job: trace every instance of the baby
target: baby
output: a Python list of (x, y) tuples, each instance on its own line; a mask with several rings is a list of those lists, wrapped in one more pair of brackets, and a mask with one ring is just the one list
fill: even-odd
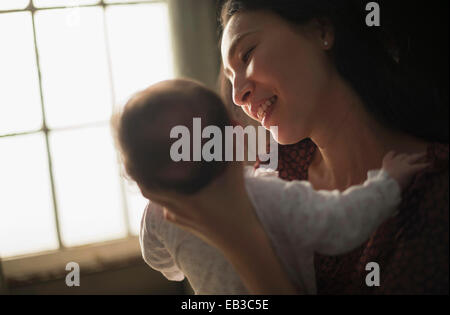
[[(113, 121), (116, 138), (127, 174), (138, 184), (145, 197), (169, 195), (173, 198), (196, 195), (202, 196), (202, 192), (209, 190), (208, 195), (229, 193), (226, 180), (235, 169), (231, 164), (240, 166), (239, 176), (244, 177), (246, 191), (252, 203), (255, 212), (284, 268), (295, 285), (305, 294), (316, 294), (316, 284), (313, 260), (314, 254), (338, 255), (350, 251), (364, 243), (384, 220), (394, 215), (401, 200), (401, 189), (408, 185), (415, 173), (426, 166), (418, 162), (424, 155), (396, 155), (391, 152), (384, 157), (382, 169), (368, 172), (368, 178), (363, 185), (352, 187), (341, 193), (337, 191), (315, 191), (307, 181), (286, 182), (278, 178), (275, 172), (266, 172), (258, 175), (250, 168), (245, 168), (237, 162), (207, 161), (173, 161), (170, 151), (174, 142), (172, 129), (177, 126), (185, 126), (192, 129), (193, 118), (200, 118), (204, 126), (216, 126), (222, 131), (232, 123), (220, 98), (213, 92), (195, 82), (186, 80), (173, 80), (159, 83), (133, 96)], [(145, 210), (141, 223), (140, 243), (144, 260), (153, 268), (159, 271), (169, 280), (182, 281), (186, 276), (196, 294), (249, 294), (232, 266), (218, 250), (194, 235), (164, 220), (163, 208), (155, 202), (150, 202)]]

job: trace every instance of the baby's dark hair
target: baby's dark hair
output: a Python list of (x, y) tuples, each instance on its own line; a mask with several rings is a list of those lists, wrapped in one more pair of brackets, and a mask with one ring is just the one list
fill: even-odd
[[(221, 98), (215, 93), (199, 83), (190, 80), (178, 79), (158, 83), (138, 93), (129, 100), (122, 111), (113, 117), (112, 122), (116, 143), (119, 149), (127, 174), (142, 187), (148, 190), (172, 192), (190, 195), (198, 192), (207, 186), (225, 171), (227, 163), (222, 155), (222, 161), (207, 162), (203, 160), (199, 162), (193, 162), (193, 118), (201, 118), (202, 127), (209, 126), (218, 126), (224, 135), (226, 125), (230, 127), (231, 121)], [(190, 161), (173, 162), (170, 152), (173, 143), (179, 140), (169, 138), (172, 128), (178, 126), (186, 126), (190, 132)], [(202, 139), (202, 144), (207, 140)], [(222, 147), (222, 152), (226, 151)]]

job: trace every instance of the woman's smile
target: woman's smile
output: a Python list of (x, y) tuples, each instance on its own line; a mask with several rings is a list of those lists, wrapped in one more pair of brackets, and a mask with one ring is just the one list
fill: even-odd
[(274, 96), (260, 107), (261, 115), (260, 114), (261, 119), (261, 123), (266, 129), (270, 129), (270, 119), (275, 108), (278, 97)]
[(273, 112), (276, 103), (278, 99), (277, 95), (272, 97), (265, 99), (261, 101), (254, 102), (250, 102), (242, 107), (243, 111), (248, 115), (255, 120), (260, 122), (264, 127), (269, 128), (267, 124)]
[(327, 98), (326, 92), (330, 93), (330, 80), (334, 77), (326, 50), (330, 45), (324, 46), (319, 34), (313, 26), (306, 28), (297, 29), (277, 15), (266, 12), (242, 12), (232, 17), (224, 30), (221, 45), (221, 49), (224, 72), (232, 84), (232, 94), (234, 103), (242, 108), (249, 117), (258, 122), (266, 129), (275, 126), (279, 128), (277, 141), (281, 144), (293, 144), (311, 136), (312, 125), (319, 121), (321, 114), (330, 103), (322, 101)]

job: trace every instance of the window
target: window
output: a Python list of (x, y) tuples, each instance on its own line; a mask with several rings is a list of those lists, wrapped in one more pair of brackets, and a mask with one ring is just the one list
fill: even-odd
[(118, 239), (126, 239), (138, 234), (140, 218), (146, 202), (140, 195), (136, 187), (122, 179), (117, 156), (109, 128), (110, 114), (133, 93), (157, 81), (173, 78), (173, 67), (166, 1), (116, 0), (1, 0), (0, 5), (0, 257), (4, 258)]

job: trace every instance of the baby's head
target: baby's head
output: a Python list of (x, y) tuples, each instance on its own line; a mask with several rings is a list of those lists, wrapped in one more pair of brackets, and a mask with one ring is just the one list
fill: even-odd
[[(219, 96), (202, 85), (193, 81), (177, 79), (158, 83), (134, 95), (125, 106), (122, 112), (113, 117), (113, 126), (115, 136), (127, 174), (135, 181), (142, 190), (161, 192), (170, 192), (187, 195), (195, 194), (210, 184), (224, 172), (227, 166), (226, 162), (219, 161), (205, 162), (207, 161), (193, 162), (193, 118), (201, 118), (201, 126), (218, 126), (224, 135), (225, 126), (230, 126), (231, 121), (224, 105)], [(170, 138), (171, 129), (177, 126), (186, 126), (190, 133), (190, 161), (173, 162), (170, 152), (173, 143), (179, 140)], [(201, 145), (206, 142), (202, 140)]]

